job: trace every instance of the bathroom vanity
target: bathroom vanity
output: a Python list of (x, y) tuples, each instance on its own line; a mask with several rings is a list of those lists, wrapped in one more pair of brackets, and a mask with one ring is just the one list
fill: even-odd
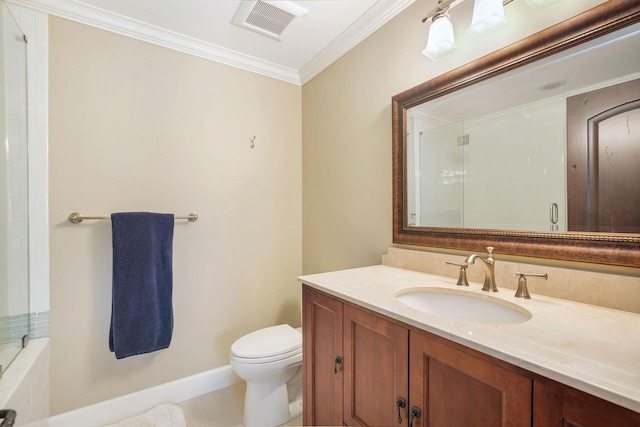
[[(391, 426), (599, 426), (640, 426), (640, 343), (637, 339), (640, 315), (536, 295), (530, 300), (515, 298), (511, 289), (488, 295), (477, 282), (461, 290), (454, 279), (381, 265), (300, 277), (303, 286), (304, 425)], [(516, 323), (488, 323), (463, 321), (452, 315), (434, 315), (404, 303), (396, 296), (415, 291), (443, 294), (463, 294), (499, 305), (515, 306), (530, 315)]]

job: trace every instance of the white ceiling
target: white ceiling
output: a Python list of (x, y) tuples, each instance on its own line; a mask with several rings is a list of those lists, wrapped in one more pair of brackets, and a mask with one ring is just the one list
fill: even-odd
[(7, 0), (37, 10), (167, 47), (297, 84), (304, 84), (393, 17), (415, 0), (293, 0), (292, 2), (308, 10), (307, 15), (296, 17), (281, 35), (281, 40), (275, 40), (231, 23), (243, 0)]

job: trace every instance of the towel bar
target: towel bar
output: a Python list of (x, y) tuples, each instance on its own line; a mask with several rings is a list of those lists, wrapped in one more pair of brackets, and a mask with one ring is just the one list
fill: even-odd
[[(110, 216), (85, 216), (77, 212), (74, 212), (69, 215), (68, 219), (71, 223), (75, 224), (79, 224), (84, 220), (111, 220)], [(191, 222), (197, 221), (198, 217), (198, 213), (190, 213), (189, 215), (180, 217), (176, 216), (175, 219), (179, 220), (180, 219), (186, 219)]]

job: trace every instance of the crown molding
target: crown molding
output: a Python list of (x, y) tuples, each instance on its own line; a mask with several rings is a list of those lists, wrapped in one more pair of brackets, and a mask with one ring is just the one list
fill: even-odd
[(373, 33), (415, 1), (416, 0), (397, 0), (393, 3), (393, 7), (389, 8), (389, 0), (380, 0), (374, 5), (367, 12), (317, 55), (301, 68), (299, 73), (301, 82), (304, 85), (354, 47)]
[(189, 37), (95, 7), (72, 0), (6, 0), (12, 3), (59, 17), (167, 48), (273, 78), (297, 85), (301, 84), (297, 70), (282, 66)]
[(5, 0), (11, 3), (128, 37), (241, 69), (297, 85), (303, 85), (314, 77), (416, 0), (393, 0), (393, 7), (389, 8), (390, 0), (379, 0), (364, 15), (304, 66), (300, 71), (247, 55), (136, 20), (73, 0)]

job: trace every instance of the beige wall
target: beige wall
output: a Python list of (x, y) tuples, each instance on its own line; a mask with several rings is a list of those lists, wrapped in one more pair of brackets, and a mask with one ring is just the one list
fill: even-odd
[[(391, 244), (391, 96), (602, 2), (598, 0), (566, 1), (543, 13), (533, 12), (521, 0), (506, 7), (511, 26), (501, 34), (479, 41), (457, 30), (460, 52), (436, 64), (422, 56), (428, 26), (419, 21), (435, 2), (419, 0), (302, 88), (56, 18), (50, 20), (50, 202), (51, 276), (51, 395), (52, 415), (227, 364), (229, 347), (241, 334), (279, 322), (300, 323), (299, 286), (294, 279), (297, 275), (380, 263), (380, 258)], [(177, 223), (174, 236), (174, 308), (176, 321), (172, 345), (167, 350), (117, 361), (108, 348), (111, 290), (111, 229), (108, 221), (72, 225), (65, 220), (69, 213), (100, 214), (136, 210), (182, 213), (197, 211), (201, 218), (195, 224)], [(469, 2), (464, 3), (451, 14), (456, 28), (464, 28), (470, 20)], [(538, 263), (589, 269), (593, 266), (530, 260)], [(250, 149), (248, 139), (256, 135), (256, 148)]]
[[(282, 322), (300, 325), (300, 290), (295, 277), (301, 273), (301, 87), (289, 84), (54, 17), (50, 19), (50, 241), (51, 253), (51, 410), (55, 414), (228, 364), (230, 346), (235, 339), (253, 330)], [(109, 221), (88, 221), (74, 226), (65, 219), (74, 210), (89, 215), (141, 210), (186, 214), (194, 210), (201, 217), (195, 224), (177, 220), (174, 235), (174, 304), (175, 326), (170, 349), (117, 361), (109, 351), (108, 339), (111, 305), (111, 229)], [(249, 138), (255, 136), (255, 148), (250, 148)]]
[[(512, 2), (504, 10), (510, 26), (502, 32), (481, 40), (474, 39), (464, 32), (470, 21), (472, 2), (464, 2), (450, 13), (460, 50), (451, 56), (439, 62), (432, 62), (421, 54), (426, 44), (428, 25), (420, 23), (427, 11), (433, 9), (434, 1), (418, 0), (400, 14), (349, 52), (303, 87), (303, 270), (305, 274), (376, 264), (392, 243), (391, 99), (394, 95), (599, 4), (603, 0), (564, 1), (544, 11), (534, 11), (523, 1)], [(575, 268), (592, 269), (592, 265), (570, 265)], [(528, 262), (547, 262), (528, 258)]]

